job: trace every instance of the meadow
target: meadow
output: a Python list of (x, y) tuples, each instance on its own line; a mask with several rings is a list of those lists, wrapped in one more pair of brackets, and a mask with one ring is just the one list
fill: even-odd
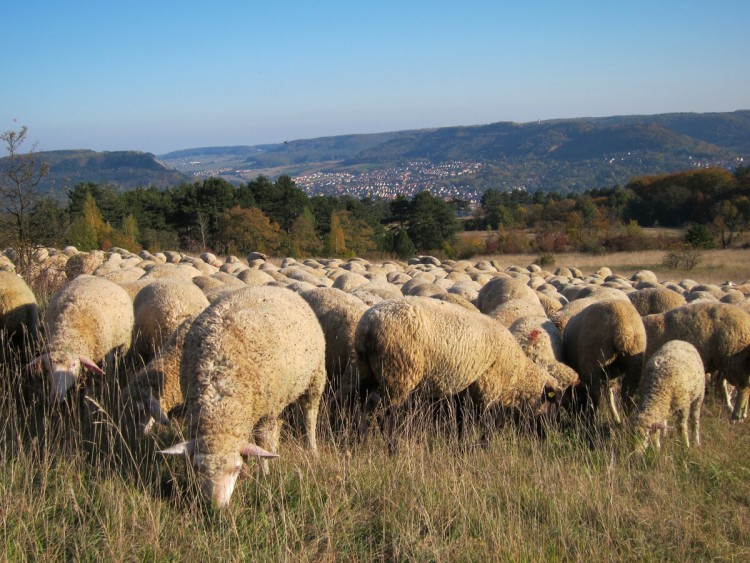
[[(161, 429), (148, 439), (133, 439), (117, 408), (116, 388), (60, 409), (48, 407), (18, 354), (2, 363), (0, 395), (0, 558), (7, 560), (269, 560), (278, 561), (375, 560), (396, 561), (579, 560), (750, 560), (750, 422), (732, 424), (720, 398), (708, 395), (703, 412), (702, 446), (685, 450), (673, 431), (660, 450), (641, 457), (631, 455), (633, 439), (602, 412), (595, 432), (584, 432), (574, 420), (548, 427), (545, 440), (509, 425), (497, 430), (485, 449), (473, 437), (460, 445), (449, 421), (437, 428), (424, 408), (416, 407), (400, 437), (398, 451), (392, 456), (378, 432), (356, 444), (351, 424), (333, 425), (324, 413), (319, 424), (320, 455), (311, 456), (291, 427), (285, 430), (279, 459), (273, 461), (269, 477), (262, 477), (253, 465), (247, 465), (228, 510), (214, 511), (201, 502), (191, 470), (182, 458), (164, 459), (156, 450), (180, 440), (180, 428)], [(750, 277), (749, 251), (709, 251), (691, 271), (660, 269), (661, 251), (595, 256), (557, 255), (557, 266), (576, 266), (588, 273), (604, 265), (625, 276), (645, 267), (657, 272), (660, 280), (689, 277), (701, 282), (742, 281)], [(536, 256), (490, 256), (502, 265), (528, 265)]]

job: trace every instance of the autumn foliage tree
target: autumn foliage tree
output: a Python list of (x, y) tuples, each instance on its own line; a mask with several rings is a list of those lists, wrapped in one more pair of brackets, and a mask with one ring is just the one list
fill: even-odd
[(245, 254), (251, 251), (258, 251), (271, 254), (277, 253), (284, 247), (284, 235), (278, 224), (273, 222), (258, 208), (243, 208), (236, 206), (221, 213), (218, 220), (219, 231), (218, 238), (221, 242), (221, 251), (230, 254)]

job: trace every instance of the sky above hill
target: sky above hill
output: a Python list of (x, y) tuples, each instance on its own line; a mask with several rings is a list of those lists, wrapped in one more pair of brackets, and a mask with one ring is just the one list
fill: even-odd
[(331, 135), (557, 118), (677, 112), (719, 112), (750, 108), (750, 2), (743, 0), (514, 1), (370, 0), (359, 1), (285, 0), (281, 2), (164, 0), (118, 2), (41, 0), (22, 2), (2, 1), (0, 24), (4, 47), (0, 63), (0, 131), (29, 126), (27, 151), (35, 141), (37, 149), (145, 150), (157, 154), (192, 147), (260, 144)]

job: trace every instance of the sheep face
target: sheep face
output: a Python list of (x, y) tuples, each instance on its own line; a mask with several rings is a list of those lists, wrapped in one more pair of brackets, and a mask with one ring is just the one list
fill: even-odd
[(54, 403), (63, 403), (68, 390), (76, 385), (81, 368), (83, 367), (100, 375), (105, 374), (92, 360), (84, 356), (80, 356), (70, 353), (59, 353), (55, 354), (45, 354), (34, 359), (28, 366), (40, 370), (44, 370), (47, 375), (50, 389), (50, 400)]
[(243, 459), (238, 450), (225, 453), (218, 453), (206, 454), (198, 453), (194, 454), (192, 462), (201, 479), (201, 488), (206, 498), (210, 500), (214, 507), (221, 508), (227, 507), (243, 464)]
[(179, 444), (161, 452), (166, 455), (185, 454), (191, 457), (191, 461), (199, 476), (203, 493), (215, 508), (225, 508), (229, 503), (245, 459), (252, 457), (262, 460), (279, 456), (246, 441), (225, 435), (215, 435)]

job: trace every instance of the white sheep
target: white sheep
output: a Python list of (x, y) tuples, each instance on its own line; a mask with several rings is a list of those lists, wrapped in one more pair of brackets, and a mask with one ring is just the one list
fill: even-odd
[[(275, 457), (279, 440), (281, 412), (290, 404), (299, 402), (304, 414), (308, 448), (316, 453), (316, 425), (320, 399), (325, 385), (325, 338), (315, 313), (300, 296), (286, 289), (264, 286), (239, 289), (213, 303), (196, 318), (186, 336), (180, 369), (180, 386), (184, 397), (190, 439), (161, 452), (165, 454), (188, 454), (201, 477), (202, 489), (217, 507), (224, 507), (228, 504), (245, 457)], [(254, 437), (257, 445), (250, 441)]]
[(695, 302), (663, 313), (645, 316), (643, 320), (648, 340), (648, 355), (670, 340), (683, 340), (693, 344), (700, 354), (707, 372), (719, 372), (719, 376), (735, 386), (737, 394), (731, 417), (734, 422), (747, 417), (748, 403), (750, 396), (750, 315), (738, 306), (717, 302)]
[(566, 362), (577, 371), (584, 386), (588, 390), (589, 398), (583, 406), (591, 407), (588, 413), (592, 416), (600, 401), (602, 381), (606, 383), (610, 409), (617, 424), (620, 420), (614, 401), (613, 391), (610, 381), (621, 375), (621, 390), (625, 405), (629, 409), (640, 379), (646, 347), (646, 333), (640, 316), (632, 304), (626, 299), (595, 302), (589, 305), (569, 320), (563, 332), (563, 339)]
[(53, 296), (47, 308), (45, 316), (46, 340), (46, 352), (31, 362), (31, 366), (45, 369), (50, 383), (52, 400), (59, 403), (64, 400), (66, 392), (79, 381), (81, 366), (99, 375), (105, 374), (100, 365), (106, 368), (113, 368), (115, 358), (124, 354), (130, 349), (134, 318), (133, 307), (128, 293), (115, 283), (90, 275), (80, 275)]
[(154, 358), (131, 378), (126, 387), (125, 396), (130, 402), (130, 406), (141, 431), (147, 434), (155, 420), (165, 425), (169, 423), (168, 413), (184, 403), (179, 376), (181, 359), (184, 346), (185, 338), (196, 316), (192, 316), (185, 319), (170, 336)]
[(384, 301), (367, 310), (357, 326), (355, 344), (361, 381), (374, 393), (368, 401), (367, 411), (371, 412), (380, 404), (390, 411), (404, 402), (418, 388), (426, 397), (448, 397), (467, 390), (481, 413), (494, 405), (539, 411), (546, 401), (558, 398), (560, 393), (557, 382), (544, 370), (528, 359), (508, 330), (490, 317), (447, 302), (425, 297), (407, 297), (401, 300)]
[(34, 338), (38, 329), (39, 319), (37, 302), (33, 292), (22, 278), (13, 272), (9, 271), (0, 271), (0, 331), (4, 332), (8, 342), (18, 349), (22, 348), (29, 337)]
[(161, 278), (153, 281), (140, 290), (133, 301), (134, 319), (133, 345), (134, 351), (147, 361), (160, 349), (163, 343), (186, 318), (197, 315), (210, 304), (203, 291), (195, 284), (188, 280)]
[(337, 399), (343, 399), (352, 395), (358, 388), (354, 347), (354, 337), (357, 324), (368, 307), (356, 297), (336, 288), (314, 288), (300, 294), (310, 306), (318, 318), (326, 338), (326, 368), (329, 384)]
[(705, 369), (698, 350), (690, 343), (679, 340), (672, 340), (660, 347), (649, 359), (644, 368), (638, 390), (638, 401), (630, 423), (640, 439), (639, 450), (646, 450), (653, 435), (655, 448), (660, 449), (660, 432), (666, 429), (666, 423), (669, 416), (675, 413), (686, 448), (690, 446), (691, 438), (694, 445), (700, 445), (700, 417), (705, 389)]

